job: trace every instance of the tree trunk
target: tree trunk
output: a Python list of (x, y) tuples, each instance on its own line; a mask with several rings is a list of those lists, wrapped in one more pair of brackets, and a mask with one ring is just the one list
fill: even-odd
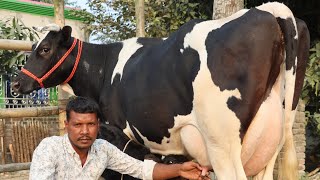
[(144, 0), (135, 0), (135, 9), (136, 25), (136, 36), (139, 37), (144, 37), (145, 35), (145, 25), (144, 8)]
[(234, 13), (244, 8), (244, 0), (214, 0), (213, 3), (213, 14), (212, 19), (218, 19), (223, 18), (229, 16)]
[[(68, 100), (68, 93), (63, 90), (62, 89), (60, 85), (58, 87), (58, 94), (59, 112), (59, 134), (62, 135), (64, 134), (64, 122), (66, 119), (66, 114), (65, 112), (66, 104)], [(63, 27), (65, 24), (64, 11), (64, 0), (53, 0), (54, 4), (54, 13), (55, 23), (61, 27)]]

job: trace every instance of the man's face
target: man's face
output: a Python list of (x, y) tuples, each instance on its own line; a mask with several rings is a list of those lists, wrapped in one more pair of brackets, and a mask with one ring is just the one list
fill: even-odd
[(88, 151), (91, 146), (95, 140), (97, 136), (99, 128), (99, 122), (95, 113), (79, 113), (72, 111), (71, 110), (69, 118), (70, 118), (69, 121), (65, 121), (65, 126), (71, 143), (76, 152), (80, 152), (78, 151), (84, 152)]

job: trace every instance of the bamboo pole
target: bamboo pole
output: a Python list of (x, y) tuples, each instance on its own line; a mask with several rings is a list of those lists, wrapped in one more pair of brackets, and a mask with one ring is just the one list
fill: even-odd
[(30, 158), (30, 154), (29, 147), (30, 149), (29, 144), (29, 140), (30, 136), (29, 136), (27, 128), (27, 124), (24, 123), (23, 126), (24, 131), (25, 135), (24, 136), (25, 150), (26, 154), (25, 152), (26, 162), (30, 162), (31, 161)]
[(21, 135), (21, 140), (22, 152), (23, 152), (22, 154), (23, 158), (23, 162), (28, 162), (27, 159), (27, 154), (26, 139), (26, 134), (24, 126), (24, 123), (20, 121)]
[(32, 120), (28, 122), (28, 127), (29, 141), (29, 146), (30, 150), (29, 148), (30, 154), (30, 156), (32, 160), (32, 155), (35, 148), (34, 146), (33, 139), (32, 127), (31, 124)]
[[(64, 122), (66, 119), (66, 115), (65, 110), (67, 102), (69, 98), (69, 97), (68, 93), (63, 90), (59, 84), (58, 89), (58, 94), (59, 112), (59, 134), (62, 135), (65, 133), (64, 126)], [(64, 27), (65, 23), (64, 10), (64, 0), (53, 0), (54, 6), (54, 15), (55, 23), (61, 27)]]
[(19, 144), (20, 144), (20, 130), (19, 126), (17, 122), (15, 122), (16, 130), (17, 130), (16, 133), (16, 144), (17, 152), (16, 156), (17, 158), (17, 162), (20, 163), (21, 161), (21, 148)]
[(135, 9), (136, 25), (136, 37), (145, 37), (145, 25), (144, 8), (144, 2), (145, 4), (144, 0), (135, 0)]
[(1, 164), (5, 164), (5, 155), (4, 140), (4, 133), (5, 135), (4, 128), (4, 124), (5, 126), (4, 120), (1, 119), (0, 122), (0, 133), (1, 149), (1, 154), (2, 152), (1, 160)]
[(59, 108), (56, 106), (50, 106), (48, 107), (38, 107), (22, 108), (4, 109), (5, 108), (0, 109), (0, 118), (12, 118), (29, 117), (41, 117), (45, 116), (58, 115), (59, 113)]
[(32, 50), (32, 46), (33, 42), (29, 41), (17, 40), (1, 39), (0, 40), (0, 49), (3, 50), (15, 50), (26, 51), (30, 51)]
[(4, 165), (0, 165), (0, 173), (7, 172), (11, 172), (23, 170), (27, 170), (31, 168), (30, 167), (31, 163), (29, 162), (27, 163), (13, 163)]
[(16, 142), (17, 144), (16, 139), (16, 128), (12, 120), (11, 119), (12, 131), (12, 153), (11, 153), (13, 161), (14, 162), (16, 163), (17, 161), (17, 149)]

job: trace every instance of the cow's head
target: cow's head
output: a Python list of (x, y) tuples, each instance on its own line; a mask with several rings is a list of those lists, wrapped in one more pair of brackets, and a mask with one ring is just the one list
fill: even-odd
[[(42, 87), (52, 87), (58, 85), (62, 83), (67, 79), (69, 79), (69, 76), (73, 68), (77, 54), (77, 48), (73, 49), (76, 46), (77, 40), (71, 37), (71, 32), (72, 30), (70, 26), (66, 26), (61, 29), (58, 25), (52, 24), (39, 29), (37, 30), (44, 31), (48, 31), (44, 38), (37, 43), (33, 45), (33, 49), (26, 63), (19, 74), (15, 79), (12, 85), (13, 90), (18, 93), (23, 94), (29, 93)], [(70, 50), (70, 54), (66, 56), (66, 55)], [(80, 42), (78, 46), (80, 46)], [(60, 60), (65, 59), (62, 61)]]

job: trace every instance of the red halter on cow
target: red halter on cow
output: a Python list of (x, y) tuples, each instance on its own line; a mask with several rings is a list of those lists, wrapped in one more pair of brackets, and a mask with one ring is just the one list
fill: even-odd
[[(309, 49), (309, 32), (304, 22), (295, 19), (292, 13), (285, 5), (278, 3), (268, 3), (249, 10), (242, 10), (224, 19), (207, 21), (195, 20), (188, 22), (166, 39), (133, 38), (120, 42), (102, 45), (86, 43), (76, 45), (58, 67), (55, 66), (76, 41), (71, 35), (71, 27), (66, 26), (60, 30), (50, 31), (32, 52), (26, 65), (13, 84), (14, 90), (19, 93), (28, 93), (39, 88), (56, 86), (68, 80), (76, 95), (92, 97), (99, 102), (106, 122), (120, 129), (132, 139), (148, 147), (152, 153), (187, 155), (197, 160), (201, 165), (212, 166), (219, 180), (244, 179), (248, 176), (254, 176), (265, 179), (271, 179), (275, 160), (284, 143), (284, 158), (281, 171), (284, 179), (297, 179), (297, 163), (292, 136), (292, 127), (299, 96), (301, 92)], [(79, 66), (75, 69), (76, 60), (80, 50)]]

